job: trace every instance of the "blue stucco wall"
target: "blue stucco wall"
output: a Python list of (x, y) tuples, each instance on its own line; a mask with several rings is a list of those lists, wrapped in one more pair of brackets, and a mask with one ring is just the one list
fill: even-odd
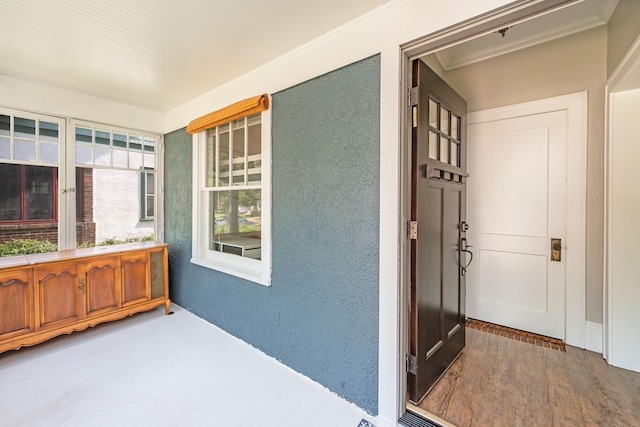
[(165, 239), (170, 245), (170, 290), (172, 300), (325, 386), (373, 414), (377, 414), (378, 354), (379, 153), (380, 56), (374, 56), (272, 95), (272, 286), (266, 287), (205, 268), (190, 263), (191, 237), (192, 141), (183, 129), (165, 135)]

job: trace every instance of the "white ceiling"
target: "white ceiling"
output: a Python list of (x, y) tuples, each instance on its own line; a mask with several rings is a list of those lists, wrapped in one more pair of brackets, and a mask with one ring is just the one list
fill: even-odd
[(499, 33), (493, 32), (435, 53), (436, 57), (445, 71), (460, 67), (562, 37), (592, 28), (607, 23), (618, 4), (618, 0), (582, 0), (570, 4), (558, 10), (519, 22), (507, 28), (504, 37)]
[(327, 32), (380, 6), (389, 0), (147, 0), (0, 0), (0, 74), (23, 79), (158, 111), (165, 112), (225, 83)]

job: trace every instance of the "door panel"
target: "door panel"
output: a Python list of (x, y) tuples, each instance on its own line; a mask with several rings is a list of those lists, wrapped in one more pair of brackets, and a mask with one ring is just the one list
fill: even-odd
[(471, 224), (478, 224), (469, 230), (470, 240), (474, 242), (478, 252), (478, 263), (469, 270), (469, 283), (467, 305), (469, 317), (561, 339), (565, 339), (565, 280), (564, 261), (550, 261), (551, 238), (565, 239), (566, 213), (566, 111), (558, 111), (470, 125), (469, 130), (469, 173), (478, 178), (469, 182), (469, 216)]
[(417, 102), (413, 107), (414, 126), (412, 140), (412, 176), (411, 219), (417, 223), (417, 234), (411, 244), (410, 360), (415, 360), (415, 365), (407, 376), (410, 401), (418, 404), (464, 348), (465, 340), (465, 280), (461, 275), (460, 260), (461, 224), (465, 217), (466, 150), (463, 138), (466, 121), (466, 102), (420, 60), (415, 60), (413, 75), (414, 94), (417, 91)]
[(87, 315), (98, 314), (97, 312), (115, 310), (119, 308), (119, 286), (120, 280), (118, 268), (118, 259), (114, 257), (88, 263), (83, 266), (85, 271), (86, 283), (86, 307)]
[(77, 321), (83, 316), (83, 308), (80, 288), (78, 281), (77, 268), (76, 264), (64, 264), (56, 267), (48, 267), (40, 268), (35, 270), (36, 284), (38, 288), (40, 310), (39, 327), (54, 327)]

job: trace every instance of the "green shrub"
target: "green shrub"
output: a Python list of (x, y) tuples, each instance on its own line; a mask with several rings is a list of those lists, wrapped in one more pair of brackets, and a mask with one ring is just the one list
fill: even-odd
[(83, 243), (77, 246), (77, 248), (83, 248), (99, 246), (104, 246), (120, 244), (125, 243), (139, 242), (144, 241), (153, 241), (155, 238), (154, 234), (150, 234), (148, 235), (139, 237), (135, 237), (120, 239), (114, 237), (106, 239), (100, 243), (96, 244), (90, 243)]
[(0, 244), (0, 257), (29, 254), (41, 253), (57, 251), (57, 245), (48, 241), (41, 241), (33, 239), (16, 239)]

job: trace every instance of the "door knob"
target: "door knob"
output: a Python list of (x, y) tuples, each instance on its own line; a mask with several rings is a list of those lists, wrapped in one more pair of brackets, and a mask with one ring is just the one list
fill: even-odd
[(551, 241), (551, 255), (550, 257), (551, 261), (561, 261), (561, 251), (562, 247), (561, 243), (561, 239), (552, 238)]

